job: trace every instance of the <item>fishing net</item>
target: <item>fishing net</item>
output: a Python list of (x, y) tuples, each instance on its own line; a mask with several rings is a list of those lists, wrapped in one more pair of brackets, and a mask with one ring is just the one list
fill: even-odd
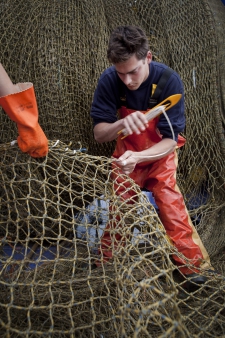
[[(225, 261), (224, 227), (225, 219), (224, 158), (225, 152), (224, 129), (225, 85), (224, 64), (225, 8), (221, 1), (154, 1), (94, 0), (42, 1), (2, 0), (0, 4), (0, 60), (13, 82), (33, 81), (38, 103), (40, 123), (49, 139), (50, 150), (46, 159), (34, 159), (20, 151), (17, 146), (9, 143), (17, 137), (16, 125), (1, 110), (0, 155), (1, 198), (0, 209), (0, 337), (8, 337), (205, 337), (223, 337), (225, 333), (224, 289)], [(123, 177), (135, 193), (135, 202), (129, 205), (120, 202), (112, 186), (111, 155), (115, 146), (114, 142), (101, 145), (94, 141), (89, 113), (94, 90), (100, 73), (109, 65), (106, 58), (106, 50), (109, 35), (112, 29), (121, 24), (137, 24), (146, 31), (155, 60), (166, 63), (179, 73), (184, 83), (187, 126), (184, 132), (187, 142), (179, 154), (178, 181), (193, 222), (210, 256), (213, 265), (222, 275), (208, 274), (209, 279), (203, 286), (192, 293), (185, 291), (186, 279), (181, 276), (173, 263), (173, 254), (180, 255), (171, 244), (158, 217), (157, 208), (150, 193), (141, 191), (128, 177)], [(105, 265), (99, 246), (101, 236), (109, 218), (119, 216), (120, 220), (116, 229), (112, 230), (112, 247), (113, 257)], [(114, 232), (120, 233), (124, 240), (118, 245)], [(100, 263), (98, 268), (94, 269), (94, 262), (98, 259)]]
[[(120, 201), (112, 186), (111, 177), (112, 172), (110, 158), (87, 155), (82, 148), (73, 150), (60, 141), (50, 142), (50, 150), (46, 159), (34, 159), (20, 152), (16, 146), (5, 144), (0, 148), (2, 189), (1, 193), (1, 216), (0, 231), (1, 241), (0, 310), (1, 336), (10, 337), (32, 336), (75, 337), (128, 337), (133, 336), (148, 337), (161, 335), (172, 336), (180, 335), (185, 336), (191, 327), (191, 332), (198, 334), (203, 328), (211, 337), (215, 330), (219, 334), (224, 333), (224, 291), (225, 283), (221, 276), (211, 276), (203, 287), (190, 294), (183, 288), (185, 281), (178, 276), (171, 257), (175, 252), (158, 217), (157, 211), (146, 195), (127, 176), (124, 185), (134, 190), (135, 203), (129, 204)], [(113, 258), (104, 264), (102, 255), (98, 251), (101, 235), (111, 215), (112, 218), (120, 214), (120, 220), (112, 233), (112, 248)], [(116, 243), (115, 232), (120, 233), (123, 238), (123, 245)], [(93, 262), (100, 260), (100, 266), (93, 270)], [(109, 205), (113, 207), (109, 216)], [(215, 320), (210, 318), (216, 315)]]

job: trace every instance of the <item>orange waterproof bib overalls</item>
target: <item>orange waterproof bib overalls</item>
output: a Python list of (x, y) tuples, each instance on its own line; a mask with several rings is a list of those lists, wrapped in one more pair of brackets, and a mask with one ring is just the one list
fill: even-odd
[[(149, 163), (145, 162), (137, 164), (133, 172), (129, 175), (141, 188), (145, 188), (152, 192), (159, 210), (159, 216), (165, 229), (167, 234), (178, 251), (188, 258), (193, 266), (198, 267), (206, 268), (210, 267), (210, 260), (207, 252), (197, 232), (192, 223), (185, 205), (183, 197), (176, 183), (176, 171), (178, 162), (176, 150), (174, 152), (154, 162)], [(125, 139), (121, 140), (121, 136), (118, 137), (116, 148), (113, 154), (114, 158), (118, 158), (128, 150), (138, 152), (149, 148), (161, 140), (161, 136), (157, 129), (158, 117), (149, 122), (148, 128), (139, 135), (133, 134), (126, 137)], [(113, 172), (114, 187), (117, 194), (124, 200), (130, 199), (134, 193), (130, 190), (125, 192), (122, 184), (123, 180), (121, 168), (113, 161), (113, 168), (117, 170)], [(113, 256), (111, 248), (112, 242), (109, 229), (116, 226), (110, 220), (101, 239), (101, 250), (106, 261)], [(122, 106), (119, 111), (121, 118), (125, 118), (129, 114), (135, 111)], [(184, 265), (186, 261), (174, 254), (173, 258), (178, 266)], [(181, 266), (180, 271), (185, 274), (189, 274), (193, 273), (193, 269), (190, 270), (187, 266)], [(185, 139), (179, 135), (177, 146), (180, 147), (184, 145)], [(116, 242), (120, 242), (121, 238), (121, 234), (115, 234)]]

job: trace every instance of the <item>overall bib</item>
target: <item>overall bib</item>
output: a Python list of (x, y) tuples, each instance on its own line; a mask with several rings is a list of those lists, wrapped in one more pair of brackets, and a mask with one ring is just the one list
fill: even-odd
[[(210, 267), (210, 260), (207, 252), (195, 228), (192, 223), (185, 205), (183, 197), (176, 183), (176, 171), (178, 163), (177, 153), (176, 150), (165, 157), (153, 162), (145, 162), (137, 164), (133, 172), (129, 175), (141, 188), (145, 188), (153, 193), (154, 198), (159, 210), (159, 216), (168, 236), (178, 251), (188, 258), (193, 266), (198, 267), (206, 268)], [(112, 156), (118, 158), (128, 150), (138, 152), (149, 148), (160, 141), (162, 139), (157, 129), (158, 117), (149, 122), (148, 128), (139, 135), (133, 134), (126, 137), (125, 139), (121, 140), (121, 136), (118, 137), (116, 148)], [(119, 195), (122, 200), (130, 200), (134, 192), (127, 190), (127, 182), (124, 190), (122, 173), (121, 169), (114, 161), (112, 164), (114, 170), (112, 176), (115, 192)], [(101, 239), (101, 249), (105, 261), (112, 257), (112, 241), (110, 231), (116, 226), (110, 219)], [(178, 266), (181, 266), (180, 271), (185, 274), (191, 274), (194, 270), (184, 266), (185, 262), (181, 257), (174, 255), (173, 258)], [(119, 111), (121, 119), (135, 111), (122, 106)], [(116, 240), (113, 245), (123, 245), (123, 239), (121, 235), (117, 233), (113, 235)], [(185, 143), (185, 139), (179, 135), (178, 138), (177, 148), (182, 147)], [(118, 215), (116, 220), (120, 221)]]

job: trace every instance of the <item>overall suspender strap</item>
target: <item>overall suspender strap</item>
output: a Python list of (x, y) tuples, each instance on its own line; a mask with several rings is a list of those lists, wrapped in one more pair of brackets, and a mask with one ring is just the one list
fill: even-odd
[(148, 108), (150, 109), (154, 107), (158, 102), (158, 100), (167, 82), (174, 71), (170, 68), (168, 66), (163, 72), (160, 78), (156, 88), (153, 94), (154, 95), (151, 95), (149, 99), (149, 103)]
[(118, 80), (118, 84), (120, 99), (120, 105), (121, 107), (124, 106), (126, 107), (127, 105), (126, 98), (125, 89), (124, 89), (122, 81), (119, 78)]

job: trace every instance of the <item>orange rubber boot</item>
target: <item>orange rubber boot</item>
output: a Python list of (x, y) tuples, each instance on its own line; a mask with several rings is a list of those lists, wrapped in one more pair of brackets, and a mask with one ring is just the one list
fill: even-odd
[(17, 123), (17, 126), (19, 135), (17, 139), (19, 148), (24, 152), (28, 154), (33, 157), (42, 157), (47, 155), (48, 151), (48, 141), (43, 131), (38, 122), (38, 111), (36, 99), (32, 83), (20, 83), (13, 85), (10, 79), (1, 64), (0, 71), (1, 75), (0, 84), (0, 105), (4, 109), (5, 113), (9, 116), (11, 120)]

